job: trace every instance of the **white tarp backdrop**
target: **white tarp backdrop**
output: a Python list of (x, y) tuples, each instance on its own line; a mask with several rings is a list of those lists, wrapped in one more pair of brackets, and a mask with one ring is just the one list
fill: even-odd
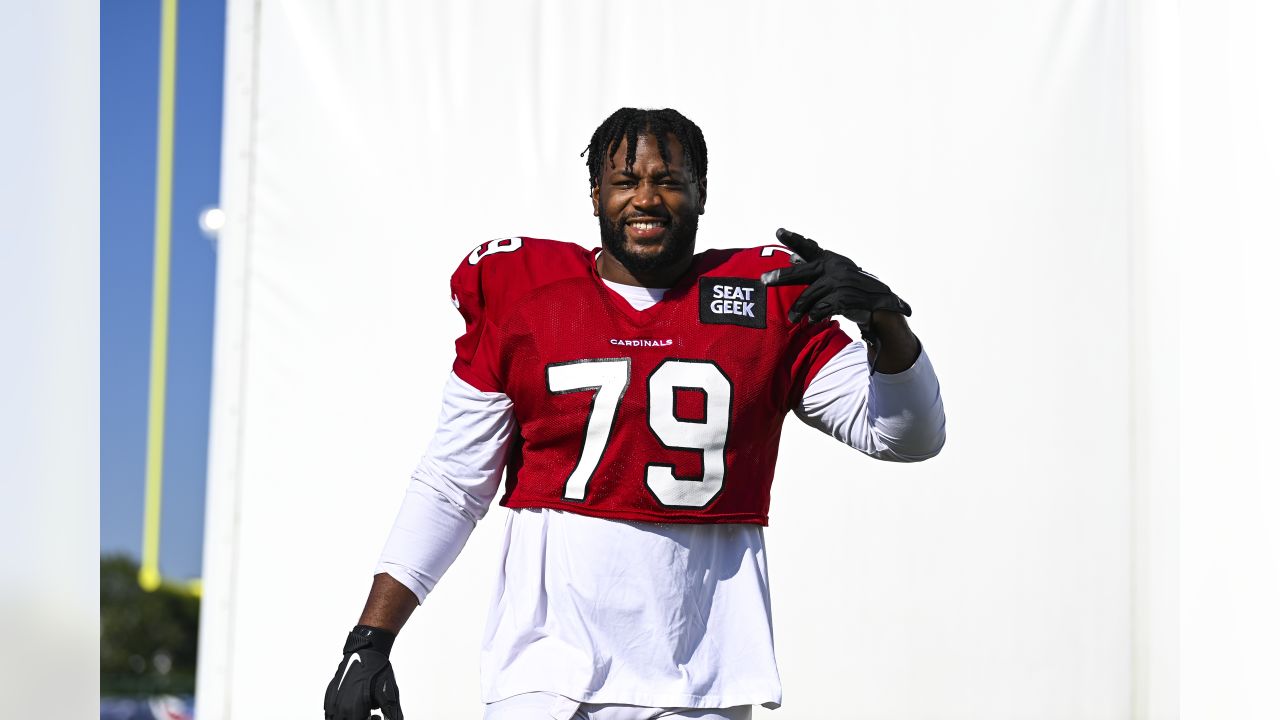
[[(1153, 165), (1134, 105), (1176, 102), (1134, 80), (1168, 48), (1135, 44), (1132, 6), (1107, 0), (854, 2), (329, 2), (229, 0), (220, 266), (198, 717), (316, 717), (346, 632), (358, 617), (376, 559), (414, 464), (428, 443), (461, 321), (449, 302), (448, 274), (482, 240), (519, 234), (596, 244), (582, 151), (596, 125), (618, 106), (676, 107), (701, 125), (709, 143), (709, 201), (698, 238), (702, 248), (766, 244), (780, 225), (808, 234), (886, 279), (917, 310), (912, 322), (938, 368), (948, 412), (949, 445), (937, 459), (911, 466), (876, 463), (792, 420), (784, 436), (768, 539), (784, 706), (767, 718), (1107, 719), (1160, 714), (1177, 684), (1146, 652), (1172, 633), (1161, 554), (1173, 510), (1159, 510), (1161, 464), (1149, 460), (1171, 437), (1135, 423), (1154, 407), (1147, 381), (1177, 331), (1146, 337), (1173, 271), (1141, 272), (1158, 252), (1142, 228), (1173, 196), (1134, 191), (1136, 178)], [(495, 505), (456, 564), (401, 634), (394, 660), (409, 718), (479, 718), (478, 648), (504, 510)]]

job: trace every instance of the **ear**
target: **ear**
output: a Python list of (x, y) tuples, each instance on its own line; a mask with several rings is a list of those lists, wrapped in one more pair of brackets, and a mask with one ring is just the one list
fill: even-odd
[(597, 217), (600, 215), (599, 206), (599, 193), (600, 191), (598, 183), (597, 185), (593, 187), (590, 193), (593, 207), (593, 215)]
[(698, 215), (705, 214), (705, 205), (707, 193), (707, 188), (705, 179), (696, 184), (699, 192), (699, 197), (697, 205)]

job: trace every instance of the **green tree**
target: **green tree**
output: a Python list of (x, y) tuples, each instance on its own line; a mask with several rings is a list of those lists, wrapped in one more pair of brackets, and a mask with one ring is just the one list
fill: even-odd
[(138, 563), (125, 555), (106, 555), (101, 558), (100, 574), (101, 590), (101, 640), (100, 653), (101, 695), (109, 696), (193, 693), (200, 600), (163, 587), (155, 592), (145, 592), (138, 584)]

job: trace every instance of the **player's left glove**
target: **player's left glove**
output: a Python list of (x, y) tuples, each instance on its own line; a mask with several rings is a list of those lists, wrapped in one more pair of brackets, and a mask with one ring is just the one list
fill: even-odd
[(859, 325), (865, 338), (868, 334), (872, 311), (889, 311), (911, 316), (911, 308), (876, 277), (866, 272), (850, 259), (831, 251), (821, 249), (813, 240), (779, 227), (776, 234), (779, 241), (795, 252), (800, 261), (790, 267), (772, 270), (763, 274), (760, 280), (767, 286), (810, 284), (797, 298), (789, 312), (788, 318), (795, 323), (804, 315), (816, 322), (837, 314), (844, 315)]
[(324, 702), (325, 720), (368, 720), (372, 710), (380, 709), (386, 720), (403, 720), (404, 716), (400, 708), (397, 683), (388, 657), (395, 635), (383, 629), (357, 625), (349, 634), (343, 650), (343, 659), (326, 690)]

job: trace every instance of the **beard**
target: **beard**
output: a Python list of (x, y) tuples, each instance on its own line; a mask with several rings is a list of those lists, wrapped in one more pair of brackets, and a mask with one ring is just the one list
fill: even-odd
[(614, 224), (609, 223), (602, 214), (599, 218), (602, 245), (626, 270), (636, 277), (651, 275), (671, 265), (691, 252), (694, 245), (698, 224), (698, 217), (695, 213), (686, 221), (674, 216), (670, 218), (667, 230), (667, 238), (657, 252), (641, 254), (633, 251), (628, 247), (625, 235), (626, 222), (625, 218)]

